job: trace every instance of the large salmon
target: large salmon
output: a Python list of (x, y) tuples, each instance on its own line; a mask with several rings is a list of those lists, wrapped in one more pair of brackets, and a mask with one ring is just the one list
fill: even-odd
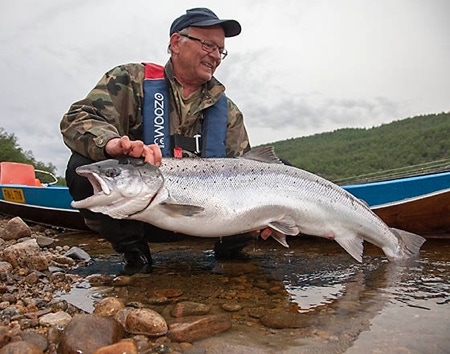
[(420, 236), (403, 231), (389, 228), (366, 204), (335, 184), (312, 173), (281, 163), (270, 146), (254, 149), (240, 158), (202, 159), (189, 158), (183, 159), (165, 158), (159, 168), (137, 159), (107, 160), (77, 168), (77, 173), (88, 178), (94, 189), (93, 196), (71, 203), (76, 208), (84, 208), (109, 215), (114, 218), (140, 220), (168, 230), (200, 237), (217, 237), (233, 235), (270, 227), (276, 231), (275, 238), (286, 247), (285, 235), (307, 234), (335, 240), (358, 261), (362, 261), (363, 239), (381, 248), (390, 260), (405, 259), (416, 256), (425, 239)]

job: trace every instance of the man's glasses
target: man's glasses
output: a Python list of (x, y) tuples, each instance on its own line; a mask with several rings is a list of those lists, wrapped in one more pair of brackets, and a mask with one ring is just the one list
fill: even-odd
[(189, 34), (178, 33), (179, 35), (187, 38), (192, 40), (200, 42), (203, 50), (209, 53), (213, 53), (214, 51), (218, 50), (220, 54), (222, 60), (225, 59), (228, 54), (227, 50), (225, 48), (221, 48), (214, 43), (207, 41), (188, 35)]

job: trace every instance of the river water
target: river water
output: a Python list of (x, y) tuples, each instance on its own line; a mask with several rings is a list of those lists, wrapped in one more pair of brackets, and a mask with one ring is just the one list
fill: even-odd
[[(287, 239), (290, 246), (288, 250), (271, 239), (254, 241), (246, 249), (248, 259), (240, 260), (216, 261), (212, 251), (213, 241), (199, 238), (186, 239), (178, 242), (150, 244), (155, 267), (151, 274), (135, 275), (127, 286), (88, 289), (90, 294), (74, 292), (71, 300), (91, 304), (103, 296), (119, 296), (127, 302), (147, 303), (160, 290), (168, 289), (182, 294), (180, 299), (205, 303), (211, 306), (213, 313), (223, 313), (222, 304), (236, 305), (235, 312), (229, 312), (234, 326), (229, 331), (198, 341), (195, 345), (209, 353), (450, 353), (450, 240), (429, 240), (423, 245), (418, 259), (403, 263), (389, 262), (378, 248), (366, 243), (363, 263), (358, 263), (334, 242), (314, 237), (292, 237)], [(63, 243), (81, 246), (92, 255), (95, 261), (78, 272), (85, 274), (93, 273), (116, 274), (120, 272), (120, 257), (111, 251), (109, 245), (88, 234), (73, 234), (60, 237)], [(295, 328), (271, 328), (262, 323), (262, 318), (281, 313), (297, 313), (302, 323)]]

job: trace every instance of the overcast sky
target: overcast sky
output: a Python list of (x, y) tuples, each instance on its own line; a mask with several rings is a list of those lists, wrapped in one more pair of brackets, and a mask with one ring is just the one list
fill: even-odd
[(167, 49), (170, 23), (190, 7), (209, 7), (221, 18), (234, 18), (242, 24), (242, 34), (226, 40), (226, 46), (230, 54), (217, 70), (215, 75), (227, 88), (227, 94), (243, 110), (252, 145), (309, 135), (346, 127), (371, 127), (416, 115), (450, 111), (450, 0), (444, 0), (251, 0), (204, 1), (174, 0), (166, 1), (132, 0), (3, 0), (0, 15), (0, 127), (17, 136), (19, 145), (25, 150), (31, 150), (37, 160), (54, 163), (59, 175), (63, 175), (69, 151), (63, 143), (59, 130), (60, 119), (72, 103), (85, 97), (104, 73), (114, 66), (129, 62), (151, 61), (164, 65), (168, 58)]

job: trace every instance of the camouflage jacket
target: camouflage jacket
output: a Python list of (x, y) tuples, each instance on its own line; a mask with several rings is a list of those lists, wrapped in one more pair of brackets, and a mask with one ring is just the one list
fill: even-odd
[[(60, 127), (64, 142), (70, 149), (96, 161), (102, 160), (107, 158), (104, 147), (110, 139), (126, 135), (132, 140), (143, 140), (143, 118), (142, 114), (143, 100), (144, 65), (139, 63), (133, 63), (118, 66), (112, 69), (103, 76), (86, 98), (73, 104), (61, 120)], [(191, 137), (201, 132), (201, 126), (200, 119), (202, 111), (215, 103), (226, 89), (215, 77), (205, 84), (205, 93), (202, 97), (192, 108), (191, 113), (184, 117), (180, 117), (179, 103), (173, 89), (175, 82), (171, 61), (169, 60), (165, 67), (165, 77), (171, 82), (168, 86), (170, 107), (169, 115), (170, 123), (170, 134), (176, 133)], [(228, 97), (228, 119), (226, 145), (227, 157), (238, 157), (250, 149), (249, 141), (243, 120), (243, 115), (235, 104)]]

